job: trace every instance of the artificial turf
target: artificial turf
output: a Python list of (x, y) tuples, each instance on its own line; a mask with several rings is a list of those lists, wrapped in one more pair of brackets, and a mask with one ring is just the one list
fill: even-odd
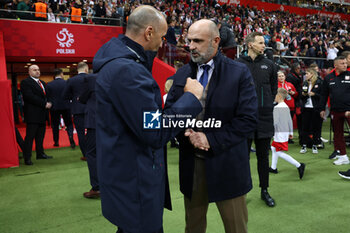
[[(88, 232), (101, 233), (112, 233), (116, 232), (116, 227), (107, 221), (101, 214), (100, 200), (88, 199), (83, 198), (82, 193), (89, 190), (88, 171), (86, 163), (80, 160), (80, 149), (60, 148), (56, 149), (46, 150), (47, 154), (54, 156), (52, 160), (33, 160), (35, 166), (24, 166), (21, 159), (21, 166), (17, 168), (0, 169), (0, 233), (84, 233)], [(319, 155), (312, 154), (310, 150), (305, 155), (299, 154), (300, 147), (295, 144), (290, 146), (289, 154), (299, 161), (307, 164), (303, 180), (299, 180), (296, 168), (282, 159), (278, 161), (279, 174), (270, 174), (270, 185), (269, 192), (276, 201), (276, 207), (268, 208), (260, 198), (260, 192), (256, 167), (256, 155), (251, 152), (251, 166), (254, 189), (247, 194), (248, 214), (249, 218), (248, 231), (254, 233), (350, 233), (350, 181), (340, 178), (336, 172), (349, 169), (350, 165), (334, 166), (328, 157), (333, 150), (333, 146), (327, 143), (325, 150), (319, 150)], [(183, 197), (179, 190), (178, 171), (178, 149), (168, 148), (168, 163), (173, 209), (173, 211), (164, 211), (164, 233), (184, 233), (184, 216)], [(224, 233), (220, 216), (215, 205), (211, 203), (208, 213), (208, 220), (207, 233)], [(328, 138), (327, 130), (322, 134)]]

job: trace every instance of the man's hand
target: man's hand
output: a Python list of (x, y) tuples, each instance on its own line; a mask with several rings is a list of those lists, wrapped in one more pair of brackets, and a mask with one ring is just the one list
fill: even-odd
[(195, 131), (191, 129), (187, 129), (185, 132), (185, 136), (189, 137), (189, 139), (192, 145), (196, 148), (207, 151), (209, 150), (210, 146), (206, 136), (203, 132), (195, 132)]
[(309, 92), (308, 94), (310, 97), (315, 95), (315, 93), (313, 92)]
[(51, 102), (47, 102), (45, 107), (46, 109), (50, 109), (52, 107), (52, 103)]
[(186, 84), (184, 88), (184, 92), (190, 92), (198, 98), (196, 99), (200, 99), (202, 97), (203, 91), (203, 86), (196, 80), (195, 79), (187, 78), (187, 80)]
[(320, 113), (320, 117), (323, 119), (325, 119), (325, 111), (321, 111)]

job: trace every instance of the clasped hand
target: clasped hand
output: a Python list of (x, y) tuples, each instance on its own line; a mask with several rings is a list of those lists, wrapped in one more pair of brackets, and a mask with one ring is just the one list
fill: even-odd
[(187, 129), (185, 132), (185, 136), (189, 137), (189, 139), (192, 145), (196, 148), (207, 151), (209, 150), (210, 146), (206, 136), (203, 132), (196, 132), (192, 129)]

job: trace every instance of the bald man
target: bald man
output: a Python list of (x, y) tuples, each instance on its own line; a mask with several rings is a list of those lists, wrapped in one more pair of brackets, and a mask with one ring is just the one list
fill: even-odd
[(221, 121), (221, 126), (213, 127), (192, 128), (181, 132), (177, 137), (179, 144), (180, 189), (184, 196), (186, 228), (185, 233), (206, 233), (206, 215), (209, 203), (215, 202), (222, 218), (226, 233), (242, 233), (247, 232), (247, 223), (248, 219), (246, 201), (246, 194), (252, 189), (252, 185), (247, 147), (247, 138), (256, 127), (257, 121), (257, 99), (253, 79), (246, 65), (237, 62), (222, 55), (218, 50), (220, 40), (218, 28), (211, 20), (198, 20), (189, 29), (188, 36), (189, 46), (191, 53), (191, 62), (178, 70), (173, 77), (174, 83), (168, 94), (166, 105), (165, 109), (173, 108), (183, 94), (183, 87), (186, 83), (187, 76), (199, 81), (205, 87), (200, 100), (204, 109), (197, 118), (197, 120), (209, 121), (213, 119)]
[(33, 162), (31, 161), (32, 149), (33, 140), (35, 139), (36, 159), (49, 159), (53, 157), (44, 154), (43, 143), (45, 132), (45, 124), (48, 117), (48, 109), (51, 109), (52, 103), (48, 102), (47, 95), (47, 91), (45, 82), (39, 79), (40, 75), (40, 68), (36, 65), (31, 65), (28, 70), (29, 74), (29, 77), (23, 80), (20, 85), (21, 91), (23, 96), (24, 104), (24, 114), (26, 125), (26, 135), (24, 143), (24, 149), (23, 153), (24, 161), (25, 165), (33, 165)]
[(162, 42), (162, 37), (167, 33), (167, 24), (162, 14), (151, 6), (139, 6), (129, 17), (125, 35), (121, 35), (117, 38), (113, 38), (99, 49), (93, 61), (94, 72), (99, 72), (96, 81), (96, 98), (97, 102), (96, 119), (96, 139), (98, 173), (103, 214), (107, 219), (118, 227), (118, 232), (129, 233), (154, 233), (163, 232), (162, 225), (163, 208), (166, 202), (170, 208), (170, 201), (164, 147), (181, 129), (162, 129), (160, 115), (189, 115), (196, 117), (202, 109), (199, 99), (204, 90), (198, 81), (189, 79), (182, 89), (184, 93), (174, 105), (166, 111), (162, 111), (162, 100), (159, 87), (151, 74), (153, 59)]

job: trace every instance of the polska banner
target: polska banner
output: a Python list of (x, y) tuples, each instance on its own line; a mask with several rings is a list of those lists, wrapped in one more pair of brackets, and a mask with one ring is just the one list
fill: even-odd
[(102, 26), (78, 24), (69, 24), (33, 21), (12, 20), (2, 19), (0, 21), (0, 28), (4, 35), (5, 41), (4, 39), (5, 53), (7, 58), (12, 57), (26, 57), (30, 58), (35, 57), (44, 57), (56, 59), (61, 58), (72, 58), (77, 57), (86, 59), (87, 58), (92, 58), (101, 46), (113, 37), (118, 37), (118, 35), (123, 33), (123, 28), (114, 26)]

